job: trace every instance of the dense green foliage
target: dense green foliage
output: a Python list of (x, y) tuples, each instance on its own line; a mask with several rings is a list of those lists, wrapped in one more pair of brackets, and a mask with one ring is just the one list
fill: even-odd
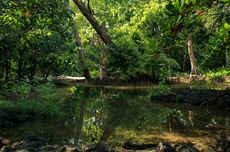
[(99, 68), (103, 61), (107, 63), (106, 68), (109, 78), (121, 80), (141, 80), (164, 81), (175, 72), (190, 72), (190, 66), (189, 56), (187, 50), (187, 45), (188, 37), (192, 36), (194, 54), (200, 72), (222, 68), (228, 69), (229, 65), (230, 23), (229, 0), (175, 0), (168, 1), (148, 0), (130, 0), (126, 1), (122, 0), (117, 1), (111, 0), (92, 0), (88, 3), (83, 1), (85, 5), (101, 26), (105, 27), (111, 39), (113, 44), (109, 50), (106, 59), (102, 52), (107, 47), (100, 38), (98, 34), (72, 1), (63, 0), (51, 1), (38, 0), (36, 1), (22, 1), (2, 0), (0, 4), (0, 79), (5, 80), (19, 78), (27, 78), (31, 81), (35, 76), (44, 80), (51, 74), (54, 76), (63, 74), (68, 75), (82, 75), (82, 67), (78, 60), (78, 48), (76, 44), (73, 32), (71, 18), (76, 22), (81, 39), (82, 47), (85, 51), (86, 63), (92, 76), (99, 77)]

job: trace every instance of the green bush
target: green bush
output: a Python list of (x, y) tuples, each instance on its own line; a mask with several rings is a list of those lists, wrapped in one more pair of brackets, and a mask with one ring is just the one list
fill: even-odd
[(214, 71), (208, 71), (206, 74), (207, 78), (211, 81), (219, 80), (223, 80), (225, 76), (229, 76), (230, 74), (230, 70), (226, 69), (218, 69)]

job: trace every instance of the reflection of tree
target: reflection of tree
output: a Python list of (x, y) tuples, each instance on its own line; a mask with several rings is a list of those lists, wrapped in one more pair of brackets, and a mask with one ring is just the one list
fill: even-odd
[(188, 117), (189, 123), (190, 121), (191, 126), (194, 126), (194, 112), (190, 110), (189, 109)]
[(173, 110), (173, 111), (169, 113), (166, 117), (166, 126), (171, 130), (175, 128), (179, 128), (184, 127), (185, 123), (184, 124), (185, 118), (184, 120), (184, 115), (181, 111), (177, 110)]
[(127, 91), (122, 91), (117, 92), (113, 92), (110, 96), (105, 103), (105, 107), (107, 110), (107, 114), (106, 112), (107, 117), (105, 120), (103, 127), (103, 133), (101, 137), (99, 142), (101, 143), (105, 143), (114, 132), (117, 128), (138, 130), (141, 131), (149, 131), (155, 127), (160, 128), (158, 127), (163, 127), (162, 120), (165, 114), (172, 110), (169, 109), (161, 106), (154, 105), (154, 106), (148, 101), (143, 101), (143, 99), (140, 94), (135, 93)]
[(76, 134), (76, 142), (78, 142), (80, 138), (82, 130), (83, 122), (84, 122), (84, 118), (86, 113), (87, 104), (87, 100), (86, 96), (87, 97), (89, 93), (89, 88), (85, 87), (87, 88), (84, 88), (84, 94), (82, 100), (80, 111), (79, 120), (77, 121)]
[[(164, 105), (150, 102), (146, 97), (146, 101), (143, 95), (140, 93), (128, 91), (120, 91), (111, 90), (103, 88), (80, 88), (76, 94), (75, 92), (75, 102), (77, 102), (78, 106), (75, 106), (75, 115), (77, 111), (78, 116), (77, 121), (75, 136), (78, 141), (82, 144), (101, 143), (106, 143), (115, 132), (116, 135), (117, 127), (120, 131), (124, 131), (147, 132), (154, 131), (155, 129), (160, 130), (164, 130), (167, 126), (172, 129), (178, 129), (190, 127), (199, 127), (206, 126), (213, 116), (209, 114), (205, 114), (198, 109), (191, 109), (187, 107), (186, 108), (182, 106), (178, 107), (174, 106), (174, 107)], [(230, 121), (228, 120), (226, 124), (227, 127)], [(214, 119), (218, 122), (218, 119)], [(219, 121), (223, 122), (222, 120)]]

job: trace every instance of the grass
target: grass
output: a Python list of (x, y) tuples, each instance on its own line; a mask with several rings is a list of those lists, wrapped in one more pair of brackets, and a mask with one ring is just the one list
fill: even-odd
[(0, 111), (3, 111), (9, 113), (7, 114), (16, 113), (22, 113), (29, 114), (37, 118), (43, 118), (41, 119), (48, 118), (58, 118), (63, 117), (64, 114), (63, 113), (61, 108), (59, 104), (52, 102), (39, 102), (31, 100), (29, 101), (20, 101), (14, 102), (1, 100), (0, 103)]
[(206, 75), (209, 81), (217, 81), (215, 80), (220, 81), (224, 81), (224, 79), (226, 76), (230, 76), (230, 68), (229, 70), (227, 69), (218, 69), (213, 71), (209, 71), (204, 75)]
[(41, 84), (34, 86), (24, 82), (19, 82), (21, 83), (13, 84), (9, 84), (4, 88), (0, 90), (0, 111), (4, 111), (8, 114), (14, 113), (18, 113), (29, 114), (37, 118), (42, 118), (40, 119), (48, 118), (52, 119), (53, 118), (60, 118), (64, 116), (64, 114), (61, 101), (63, 97), (62, 98), (63, 93), (60, 93), (60, 90), (54, 85), (50, 83), (45, 84)]

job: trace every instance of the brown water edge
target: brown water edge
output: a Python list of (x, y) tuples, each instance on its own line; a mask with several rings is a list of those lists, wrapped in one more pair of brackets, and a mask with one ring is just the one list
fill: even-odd
[[(205, 130), (193, 129), (187, 130), (180, 129), (180, 131), (164, 130), (165, 131), (155, 129), (150, 132), (146, 132), (131, 130), (120, 129), (118, 128), (108, 140), (105, 144), (114, 146), (117, 152), (123, 151), (122, 145), (127, 141), (131, 141), (134, 143), (143, 144), (141, 143), (148, 144), (157, 144), (163, 141), (173, 143), (190, 143), (194, 144), (194, 147), (201, 151), (208, 152), (212, 152), (216, 151), (211, 147), (215, 147), (216, 143), (216, 138), (217, 140), (216, 134), (221, 131), (224, 131), (219, 129), (215, 130), (213, 129), (210, 133), (210, 130)], [(12, 131), (11, 135), (14, 135), (15, 137), (4, 135), (8, 142), (13, 143), (17, 141), (21, 141), (29, 137), (40, 137), (47, 139), (54, 138), (56, 135), (57, 140), (50, 141), (49, 144), (68, 145), (77, 145), (72, 143), (74, 139), (74, 135), (73, 131), (66, 126), (58, 123), (53, 123), (47, 126), (46, 131), (43, 130), (44, 126), (37, 126), (42, 128), (40, 129), (35, 128), (30, 130), (25, 128), (15, 129), (18, 131)], [(35, 123), (30, 124), (31, 128), (39, 124)], [(229, 134), (229, 131), (225, 131), (226, 134)], [(23, 138), (22, 133), (26, 133)], [(55, 129), (54, 130), (53, 125), (56, 125)]]
[[(118, 83), (114, 82), (110, 84), (96, 84), (92, 82), (88, 81), (74, 81), (63, 79), (55, 79), (54, 82), (57, 86), (61, 86), (68, 87), (76, 85), (87, 87), (93, 87), (91, 88), (97, 87), (101, 87), (109, 89), (131, 90), (134, 89), (145, 89), (149, 90), (151, 89), (159, 86), (160, 85), (152, 82), (147, 82), (131, 83), (127, 83), (121, 84), (123, 83)], [(166, 85), (172, 88), (184, 88), (182, 87), (189, 88), (194, 88), (213, 89), (219, 89), (224, 90), (222, 89), (230, 88), (230, 82), (214, 82), (196, 81), (185, 82), (177, 81), (173, 81), (169, 83), (166, 83)]]
[[(158, 144), (159, 142), (166, 141), (172, 143), (190, 143), (194, 144), (194, 147), (201, 151), (208, 152), (214, 152), (215, 150), (214, 148), (216, 144), (216, 138), (217, 140), (216, 134), (210, 133), (210, 131), (200, 130), (195, 129), (197, 130), (189, 130), (191, 131), (186, 130), (183, 134), (180, 129), (180, 132), (170, 131), (171, 130), (165, 131), (155, 131), (157, 130), (147, 133), (137, 133), (134, 131), (132, 131), (116, 130), (114, 137), (110, 139), (111, 144), (121, 145), (122, 144), (120, 139), (130, 138), (128, 140), (132, 140), (137, 143), (153, 144)], [(120, 151), (122, 149), (120, 145)], [(219, 131), (216, 130), (215, 133)]]

